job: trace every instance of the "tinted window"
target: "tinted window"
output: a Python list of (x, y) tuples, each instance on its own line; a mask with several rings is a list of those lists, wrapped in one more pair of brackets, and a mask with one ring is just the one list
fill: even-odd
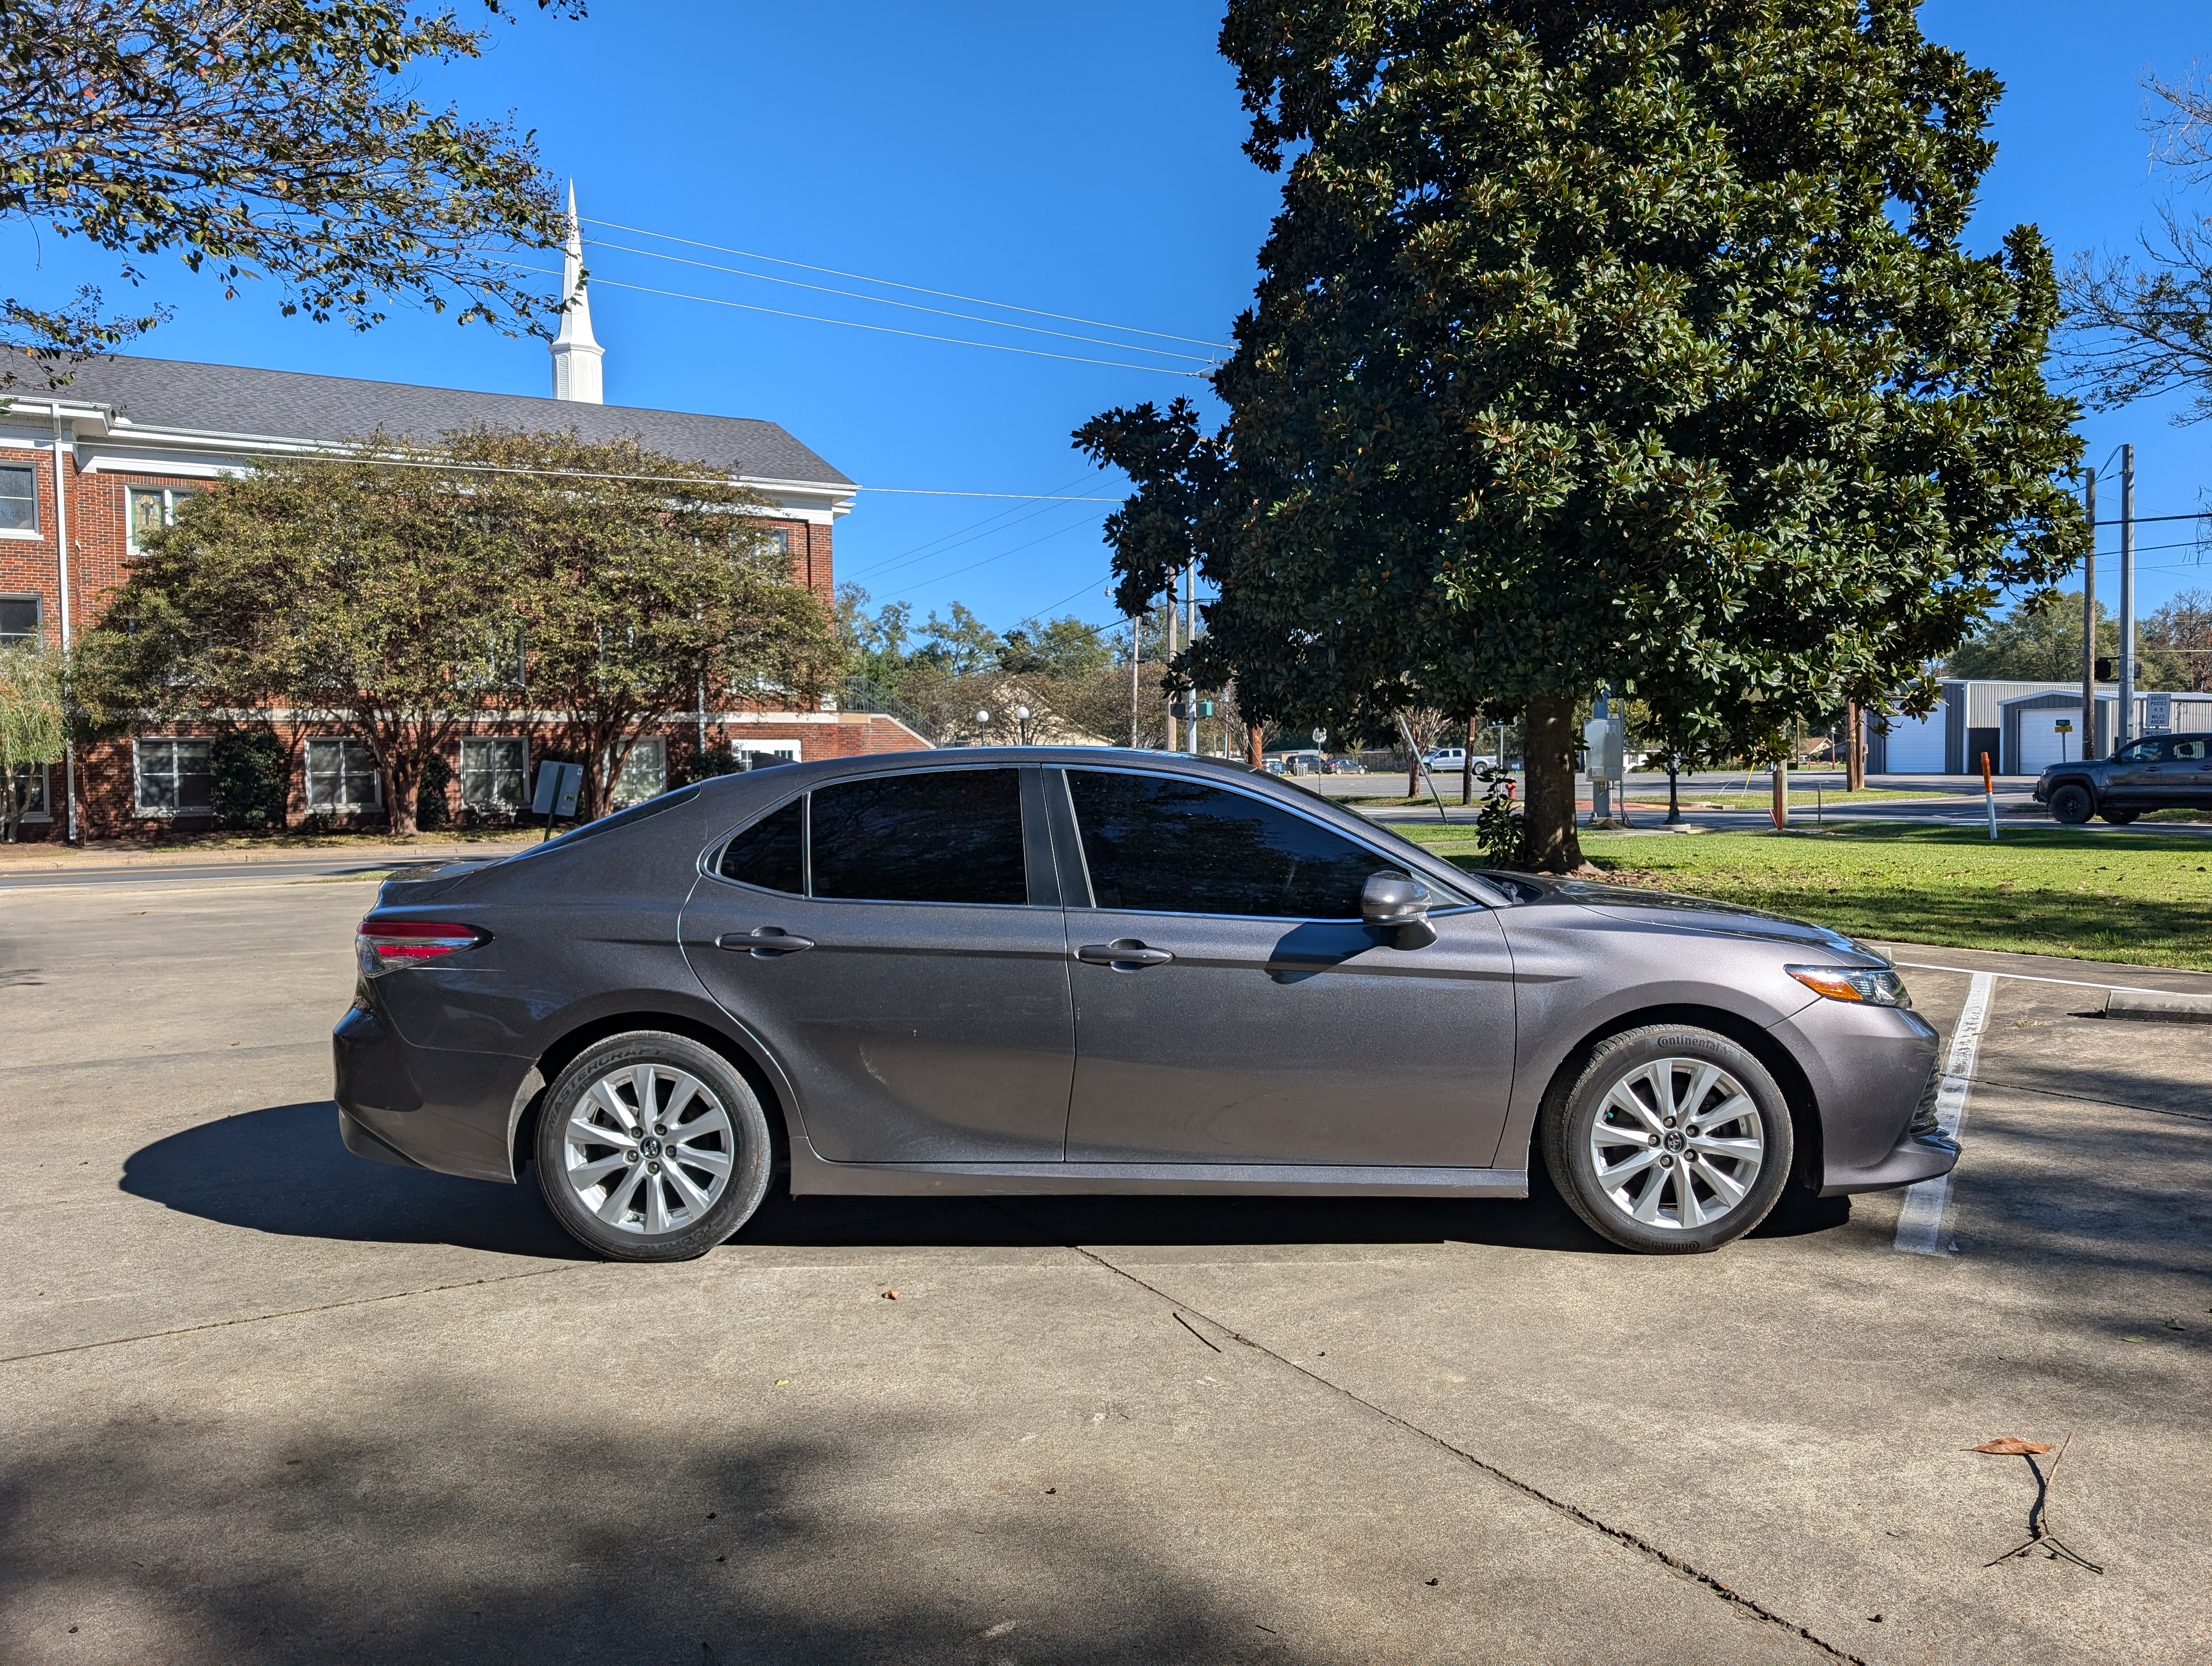
[(819, 788), (811, 795), (811, 887), (816, 897), (891, 901), (1024, 904), (1027, 899), (1018, 771), (1011, 768), (906, 773)]
[(2172, 743), (2171, 757), (2175, 760), (2194, 762), (2205, 760), (2212, 748), (2209, 748), (2206, 740), (2199, 739), (2178, 740)]
[(1274, 805), (1191, 781), (1134, 775), (1073, 770), (1067, 772), (1097, 907), (1110, 909), (1318, 919), (1359, 918), (1361, 890), (1369, 876), (1393, 866), (1376, 854)]
[(805, 889), (804, 849), (805, 800), (797, 799), (739, 832), (724, 850), (718, 869), (724, 878), (777, 891), (803, 895)]
[(2118, 761), (2124, 763), (2136, 763), (2155, 761), (2160, 756), (2160, 745), (2156, 740), (2142, 740), (2130, 744), (2118, 754)]

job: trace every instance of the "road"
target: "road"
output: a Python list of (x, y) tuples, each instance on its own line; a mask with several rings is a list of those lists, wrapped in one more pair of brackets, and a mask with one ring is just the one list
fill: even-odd
[[(1615, 1254), (1545, 1192), (1526, 1203), (1162, 1200), (781, 1200), (705, 1260), (665, 1268), (590, 1262), (550, 1224), (534, 1193), (361, 1163), (337, 1141), (326, 1037), (350, 991), (349, 933), (369, 887), (260, 871), (249, 879), (18, 890), (0, 908), (1, 1130), (19, 1158), (0, 1222), (0, 1395), (4, 1395), (0, 1658), (9, 1661), (1266, 1662), (2198, 1662), (2212, 1655), (2212, 1460), (2203, 1438), (2212, 1291), (2212, 1129), (2200, 1031), (2089, 1018), (2100, 982), (2201, 989), (2203, 976), (1950, 951), (1900, 952), (1925, 1011), (1949, 1032), (1981, 970), (2081, 982), (1995, 981), (1966, 1119), (1966, 1158), (1936, 1212), (1935, 1256), (1900, 1252), (1897, 1195), (1797, 1205), (1722, 1255), (1677, 1261)], [(2101, 1574), (2039, 1556), (1984, 1566), (2025, 1536), (2037, 1487), (2026, 1462), (1965, 1450), (2001, 1434), (2070, 1442), (2047, 1519)]]

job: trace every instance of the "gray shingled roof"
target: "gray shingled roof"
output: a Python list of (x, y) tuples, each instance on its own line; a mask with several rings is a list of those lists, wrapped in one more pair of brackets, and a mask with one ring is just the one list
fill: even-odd
[[(663, 453), (757, 478), (845, 486), (850, 480), (773, 422), (709, 416), (203, 363), (118, 356), (79, 365), (62, 398), (110, 405), (136, 425), (219, 434), (331, 442), (358, 438), (377, 429), (419, 439), (473, 426), (577, 430), (587, 441), (631, 437)], [(0, 372), (15, 369), (16, 398), (43, 386), (45, 368), (28, 364), (17, 354), (0, 349)]]

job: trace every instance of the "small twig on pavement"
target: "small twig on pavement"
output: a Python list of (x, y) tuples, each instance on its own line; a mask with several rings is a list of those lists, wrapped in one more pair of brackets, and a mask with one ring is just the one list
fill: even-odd
[(1208, 1347), (1218, 1353), (1221, 1353), (1222, 1349), (1200, 1333), (1177, 1312), (1171, 1315), (1179, 1324)]
[(1992, 1567), (2016, 1557), (2025, 1557), (2039, 1547), (2043, 1548), (2054, 1559), (2065, 1560), (2094, 1573), (2102, 1574), (2104, 1568), (2075, 1553), (2050, 1531), (2050, 1490), (2057, 1471), (2070, 1443), (2070, 1431), (2059, 1444), (2050, 1473), (2042, 1472), (2033, 1452), (2022, 1452), (2039, 1483), (2038, 1497), (2030, 1511), (2030, 1534), (2027, 1539), (1984, 1566)]

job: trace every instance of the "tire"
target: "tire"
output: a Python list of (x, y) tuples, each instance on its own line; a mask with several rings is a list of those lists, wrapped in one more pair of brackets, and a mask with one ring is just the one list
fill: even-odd
[(2117, 826), (2125, 826), (2137, 820), (2141, 812), (2133, 810), (2106, 809), (2100, 812), (2103, 819), (2110, 824)]
[(2069, 825), (2087, 824), (2095, 813), (2094, 800), (2089, 789), (2079, 781), (2067, 781), (2052, 791), (2049, 803), (2051, 812), (2055, 821)]
[[(679, 1262), (701, 1256), (731, 1237), (756, 1212), (768, 1189), (773, 1160), (773, 1139), (759, 1100), (740, 1074), (719, 1053), (686, 1037), (638, 1031), (611, 1037), (587, 1049), (563, 1070), (549, 1092), (538, 1126), (535, 1151), (541, 1191), (556, 1221), (578, 1241), (610, 1260)], [(636, 1112), (649, 1093), (656, 1116), (641, 1123)]]
[(1794, 1158), (1794, 1129), (1787, 1102), (1768, 1070), (1745, 1048), (1712, 1031), (1680, 1025), (1653, 1025), (1625, 1032), (1600, 1042), (1581, 1069), (1548, 1095), (1540, 1126), (1545, 1163), (1559, 1192), (1590, 1228), (1617, 1244), (1647, 1254), (1691, 1254), (1713, 1250), (1750, 1231), (1771, 1212), (1789, 1182)]

